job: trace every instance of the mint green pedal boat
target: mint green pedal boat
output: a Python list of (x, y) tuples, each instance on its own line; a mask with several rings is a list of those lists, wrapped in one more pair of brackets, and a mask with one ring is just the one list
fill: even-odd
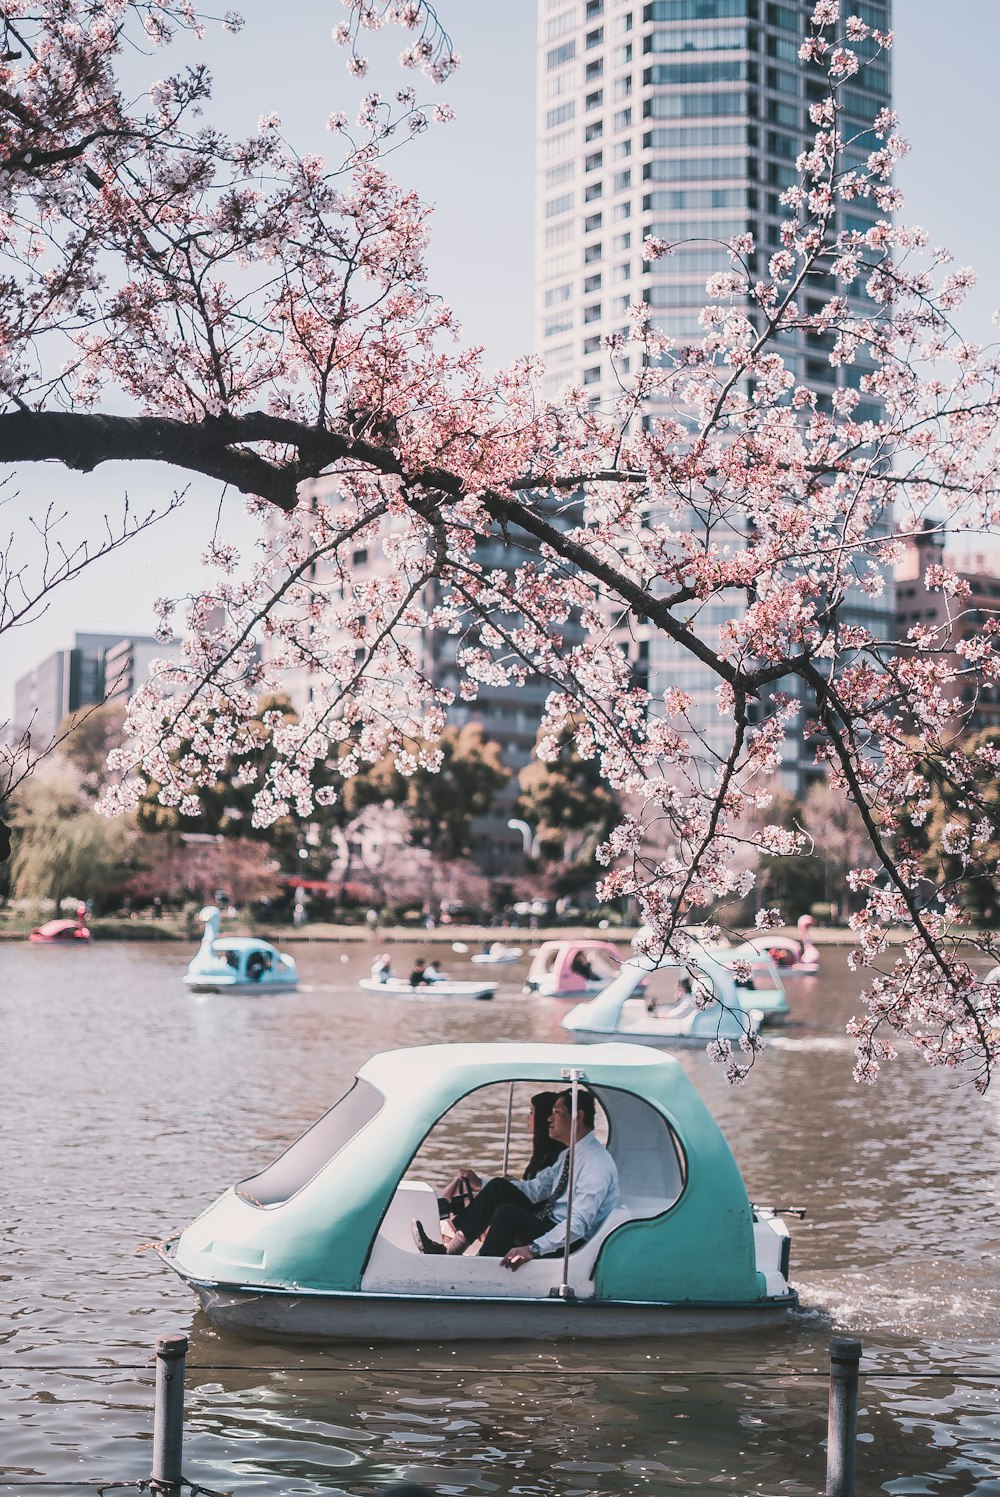
[[(261, 1173), (229, 1189), (173, 1242), (159, 1246), (160, 1257), (193, 1288), (211, 1321), (222, 1329), (256, 1337), (365, 1341), (651, 1337), (774, 1323), (798, 1303), (788, 1281), (789, 1236), (780, 1215), (751, 1205), (731, 1149), (676, 1059), (636, 1044), (599, 1044), (583, 1052), (570, 1045), (496, 1043), (440, 1045), (384, 1052), (365, 1063), (348, 1093)], [(621, 1203), (583, 1246), (564, 1256), (527, 1262), (513, 1273), (494, 1259), (420, 1254), (413, 1243), (412, 1222), (441, 1237), (436, 1186), (412, 1174), (427, 1135), (455, 1108), (450, 1127), (474, 1118), (479, 1138), (495, 1116), (501, 1174), (511, 1152), (511, 1118), (521, 1119), (531, 1092), (564, 1089), (572, 1076), (592, 1091), (598, 1102), (598, 1128), (617, 1164)], [(457, 1142), (453, 1158), (471, 1164), (468, 1145)]]

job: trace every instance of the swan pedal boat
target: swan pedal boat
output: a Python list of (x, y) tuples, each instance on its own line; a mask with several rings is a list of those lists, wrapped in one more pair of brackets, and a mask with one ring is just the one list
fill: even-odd
[[(623, 960), (621, 952), (610, 942), (584, 939), (543, 942), (534, 955), (524, 986), (524, 992), (536, 992), (543, 997), (571, 997), (579, 1000), (600, 993), (618, 974)], [(588, 977), (573, 967), (579, 957), (593, 973)]]
[[(570, 1045), (496, 1043), (440, 1045), (384, 1052), (368, 1060), (345, 1095), (271, 1165), (227, 1191), (174, 1240), (156, 1247), (161, 1259), (192, 1287), (210, 1320), (220, 1329), (250, 1336), (372, 1342), (646, 1337), (774, 1324), (799, 1302), (788, 1281), (790, 1235), (776, 1211), (753, 1207), (727, 1141), (677, 1059), (648, 1048), (607, 1043), (582, 1054)], [(538, 1087), (565, 1088), (571, 1079), (589, 1088), (598, 1103), (598, 1125), (619, 1171), (620, 1204), (576, 1253), (524, 1263), (515, 1273), (478, 1255), (426, 1255), (414, 1246), (411, 1222), (441, 1240), (436, 1188), (409, 1173), (427, 1135), (451, 1109), (468, 1098), (478, 1119), (497, 1118), (497, 1157), (507, 1157), (512, 1119)]]
[(219, 937), (221, 914), (216, 906), (207, 906), (199, 913), (205, 927), (199, 950), (188, 965), (182, 981), (193, 991), (200, 993), (251, 993), (256, 995), (295, 990), (299, 982), (295, 960), (280, 952), (270, 943), (255, 937)]
[[(574, 1007), (562, 1020), (562, 1027), (579, 1042), (592, 1043), (612, 1040), (655, 1046), (707, 1045), (711, 1040), (724, 1039), (733, 1044), (758, 1032), (764, 1016), (759, 1008), (743, 1006), (755, 994), (737, 987), (733, 972), (721, 959), (705, 952), (684, 961), (670, 954), (661, 959), (637, 955), (623, 965), (618, 977), (596, 997)], [(684, 979), (691, 990), (677, 997), (677, 985)]]
[(491, 1000), (498, 986), (497, 982), (488, 980), (479, 981), (473, 980), (467, 981), (439, 978), (413, 985), (408, 978), (393, 977), (383, 980), (369, 977), (360, 979), (359, 985), (364, 991), (386, 995), (432, 997), (465, 997), (482, 1000)]
[(699, 963), (709, 958), (729, 971), (731, 976), (734, 963), (739, 963), (749, 970), (749, 986), (739, 982), (734, 986), (738, 1000), (745, 1009), (756, 1009), (761, 1013), (764, 1026), (785, 1023), (789, 1015), (789, 1006), (779, 969), (770, 955), (749, 941), (741, 945), (707, 949), (697, 957)]
[(51, 920), (32, 930), (27, 938), (30, 943), (47, 945), (54, 944), (63, 946), (86, 945), (92, 941), (92, 933), (82, 919), (75, 920), (57, 919)]
[(769, 955), (778, 970), (785, 975), (816, 975), (820, 969), (820, 951), (810, 937), (813, 920), (811, 916), (802, 915), (797, 922), (798, 939), (778, 934), (753, 935), (749, 938), (747, 944)]
[(505, 945), (495, 941), (489, 950), (475, 953), (471, 957), (471, 963), (479, 965), (495, 965), (512, 963), (519, 959), (523, 953), (523, 948)]

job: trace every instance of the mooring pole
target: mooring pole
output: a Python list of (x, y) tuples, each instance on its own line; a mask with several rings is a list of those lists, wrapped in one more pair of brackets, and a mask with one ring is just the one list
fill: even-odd
[(156, 1373), (151, 1487), (158, 1497), (179, 1497), (182, 1483), (182, 1467), (185, 1365), (188, 1340), (182, 1336), (166, 1336), (157, 1338), (155, 1351), (156, 1359)]
[(859, 1366), (862, 1350), (861, 1341), (845, 1338), (834, 1338), (830, 1344), (830, 1375), (828, 1425), (826, 1497), (854, 1497), (855, 1489), (859, 1391)]

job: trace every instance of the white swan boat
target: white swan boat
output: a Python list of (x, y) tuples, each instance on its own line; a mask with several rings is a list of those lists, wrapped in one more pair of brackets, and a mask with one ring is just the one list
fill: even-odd
[(759, 1031), (763, 1016), (759, 1009), (745, 1008), (732, 971), (721, 961), (704, 952), (683, 962), (671, 956), (658, 961), (640, 955), (625, 963), (616, 979), (597, 996), (576, 1006), (562, 1019), (562, 1027), (577, 1040), (589, 1043), (615, 1040), (654, 1046), (703, 1045), (720, 1038), (735, 1044)]
[(199, 916), (205, 926), (200, 948), (189, 964), (183, 978), (186, 985), (194, 992), (243, 993), (257, 995), (294, 990), (299, 983), (295, 959), (280, 952), (268, 942), (256, 937), (220, 937), (220, 912), (216, 906), (205, 906)]
[(499, 942), (495, 942), (485, 951), (474, 953), (471, 957), (471, 963), (479, 965), (495, 965), (512, 963), (519, 959), (523, 953), (523, 948), (514, 946), (507, 946)]
[[(790, 1238), (774, 1209), (752, 1207), (731, 1150), (717, 1124), (676, 1059), (643, 1047), (607, 1044), (582, 1053), (568, 1045), (494, 1043), (432, 1046), (381, 1053), (366, 1063), (346, 1094), (272, 1164), (228, 1190), (158, 1254), (194, 1290), (210, 1320), (222, 1329), (257, 1337), (411, 1341), (649, 1337), (773, 1324), (798, 1303), (788, 1280)], [(598, 1129), (617, 1165), (621, 1201), (581, 1248), (508, 1270), (494, 1257), (418, 1253), (410, 1229), (415, 1218), (437, 1240), (441, 1239), (436, 1188), (414, 1173), (423, 1141), (440, 1122), (452, 1128), (457, 1149), (469, 1116), (496, 1122), (496, 1157), (507, 1164), (512, 1118), (522, 1116), (532, 1091), (585, 1085), (597, 1101)]]

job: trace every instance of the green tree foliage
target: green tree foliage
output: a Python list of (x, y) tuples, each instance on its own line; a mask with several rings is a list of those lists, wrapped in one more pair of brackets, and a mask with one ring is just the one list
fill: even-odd
[(541, 859), (545, 864), (560, 865), (555, 880), (561, 893), (592, 882), (598, 871), (596, 851), (622, 816), (619, 801), (602, 780), (598, 759), (582, 757), (575, 743), (576, 723), (567, 724), (560, 736), (557, 758), (548, 763), (534, 758), (519, 774), (520, 793), (514, 813), (534, 827)]
[(486, 738), (482, 725), (474, 722), (460, 727), (446, 727), (440, 744), (441, 764), (436, 773), (420, 764), (421, 745), (408, 745), (416, 766), (412, 774), (403, 775), (392, 758), (386, 758), (372, 767), (360, 787), (345, 786), (345, 794), (367, 795), (369, 805), (378, 799), (405, 808), (410, 824), (412, 843), (447, 861), (468, 855), (472, 818), (489, 813), (498, 794), (510, 778), (511, 771), (503, 765), (500, 745)]
[(127, 858), (132, 835), (126, 823), (111, 821), (85, 808), (78, 781), (70, 771), (53, 770), (47, 775), (26, 781), (19, 790), (14, 810), (14, 846), (11, 871), (13, 897), (26, 900), (58, 902), (65, 898), (92, 899), (99, 909), (120, 889), (127, 875)]
[(81, 788), (91, 797), (96, 798), (108, 780), (106, 762), (109, 751), (122, 745), (124, 709), (119, 703), (109, 702), (72, 714), (60, 723), (57, 733), (60, 753), (73, 767), (79, 776)]
[[(809, 853), (790, 856), (761, 852), (758, 866), (757, 892), (760, 905), (778, 906), (789, 920), (793, 920), (810, 909), (812, 904), (824, 899), (824, 872), (821, 864)], [(797, 799), (787, 792), (775, 790), (770, 808), (761, 813), (764, 824), (800, 831), (804, 829), (804, 811)]]
[(869, 861), (871, 843), (859, 810), (848, 796), (825, 781), (816, 782), (807, 793), (802, 811), (801, 824), (811, 839), (815, 854), (822, 864), (823, 886), (817, 897), (829, 902), (836, 902), (842, 913), (863, 905), (863, 895), (853, 895), (847, 881), (848, 871)]
[[(313, 875), (317, 869), (303, 866), (298, 854), (302, 841), (302, 825), (291, 815), (281, 817), (272, 825), (261, 830), (252, 825), (253, 787), (246, 785), (232, 763), (213, 784), (201, 790), (199, 814), (193, 816), (183, 815), (174, 808), (162, 805), (158, 800), (159, 786), (154, 783), (150, 786), (137, 811), (137, 824), (144, 833), (189, 833), (257, 841), (271, 846), (283, 869)], [(289, 698), (281, 696), (261, 699), (256, 715), (261, 746), (256, 767), (264, 774), (274, 759), (274, 749), (263, 723), (263, 713), (277, 710), (293, 722), (296, 716)], [(320, 834), (324, 823), (330, 821), (331, 815), (318, 808), (310, 815), (310, 824), (316, 824)], [(319, 770), (313, 777), (315, 786), (336, 782), (335, 773)]]
[[(958, 904), (975, 923), (990, 925), (1000, 923), (1000, 891), (997, 880), (986, 870), (996, 868), (1000, 845), (1000, 778), (995, 775), (987, 785), (982, 783), (982, 762), (991, 763), (1000, 750), (1000, 727), (989, 727), (969, 736), (950, 758), (954, 778), (945, 786), (928, 762), (922, 768), (930, 783), (928, 815), (925, 824), (909, 833), (908, 842), (920, 862), (925, 874), (948, 898)], [(971, 788), (977, 779), (981, 782), (976, 791), (981, 803), (974, 812), (970, 810), (966, 787)], [(964, 840), (969, 839), (965, 854), (961, 850)], [(950, 845), (956, 849), (952, 854), (944, 849)]]

